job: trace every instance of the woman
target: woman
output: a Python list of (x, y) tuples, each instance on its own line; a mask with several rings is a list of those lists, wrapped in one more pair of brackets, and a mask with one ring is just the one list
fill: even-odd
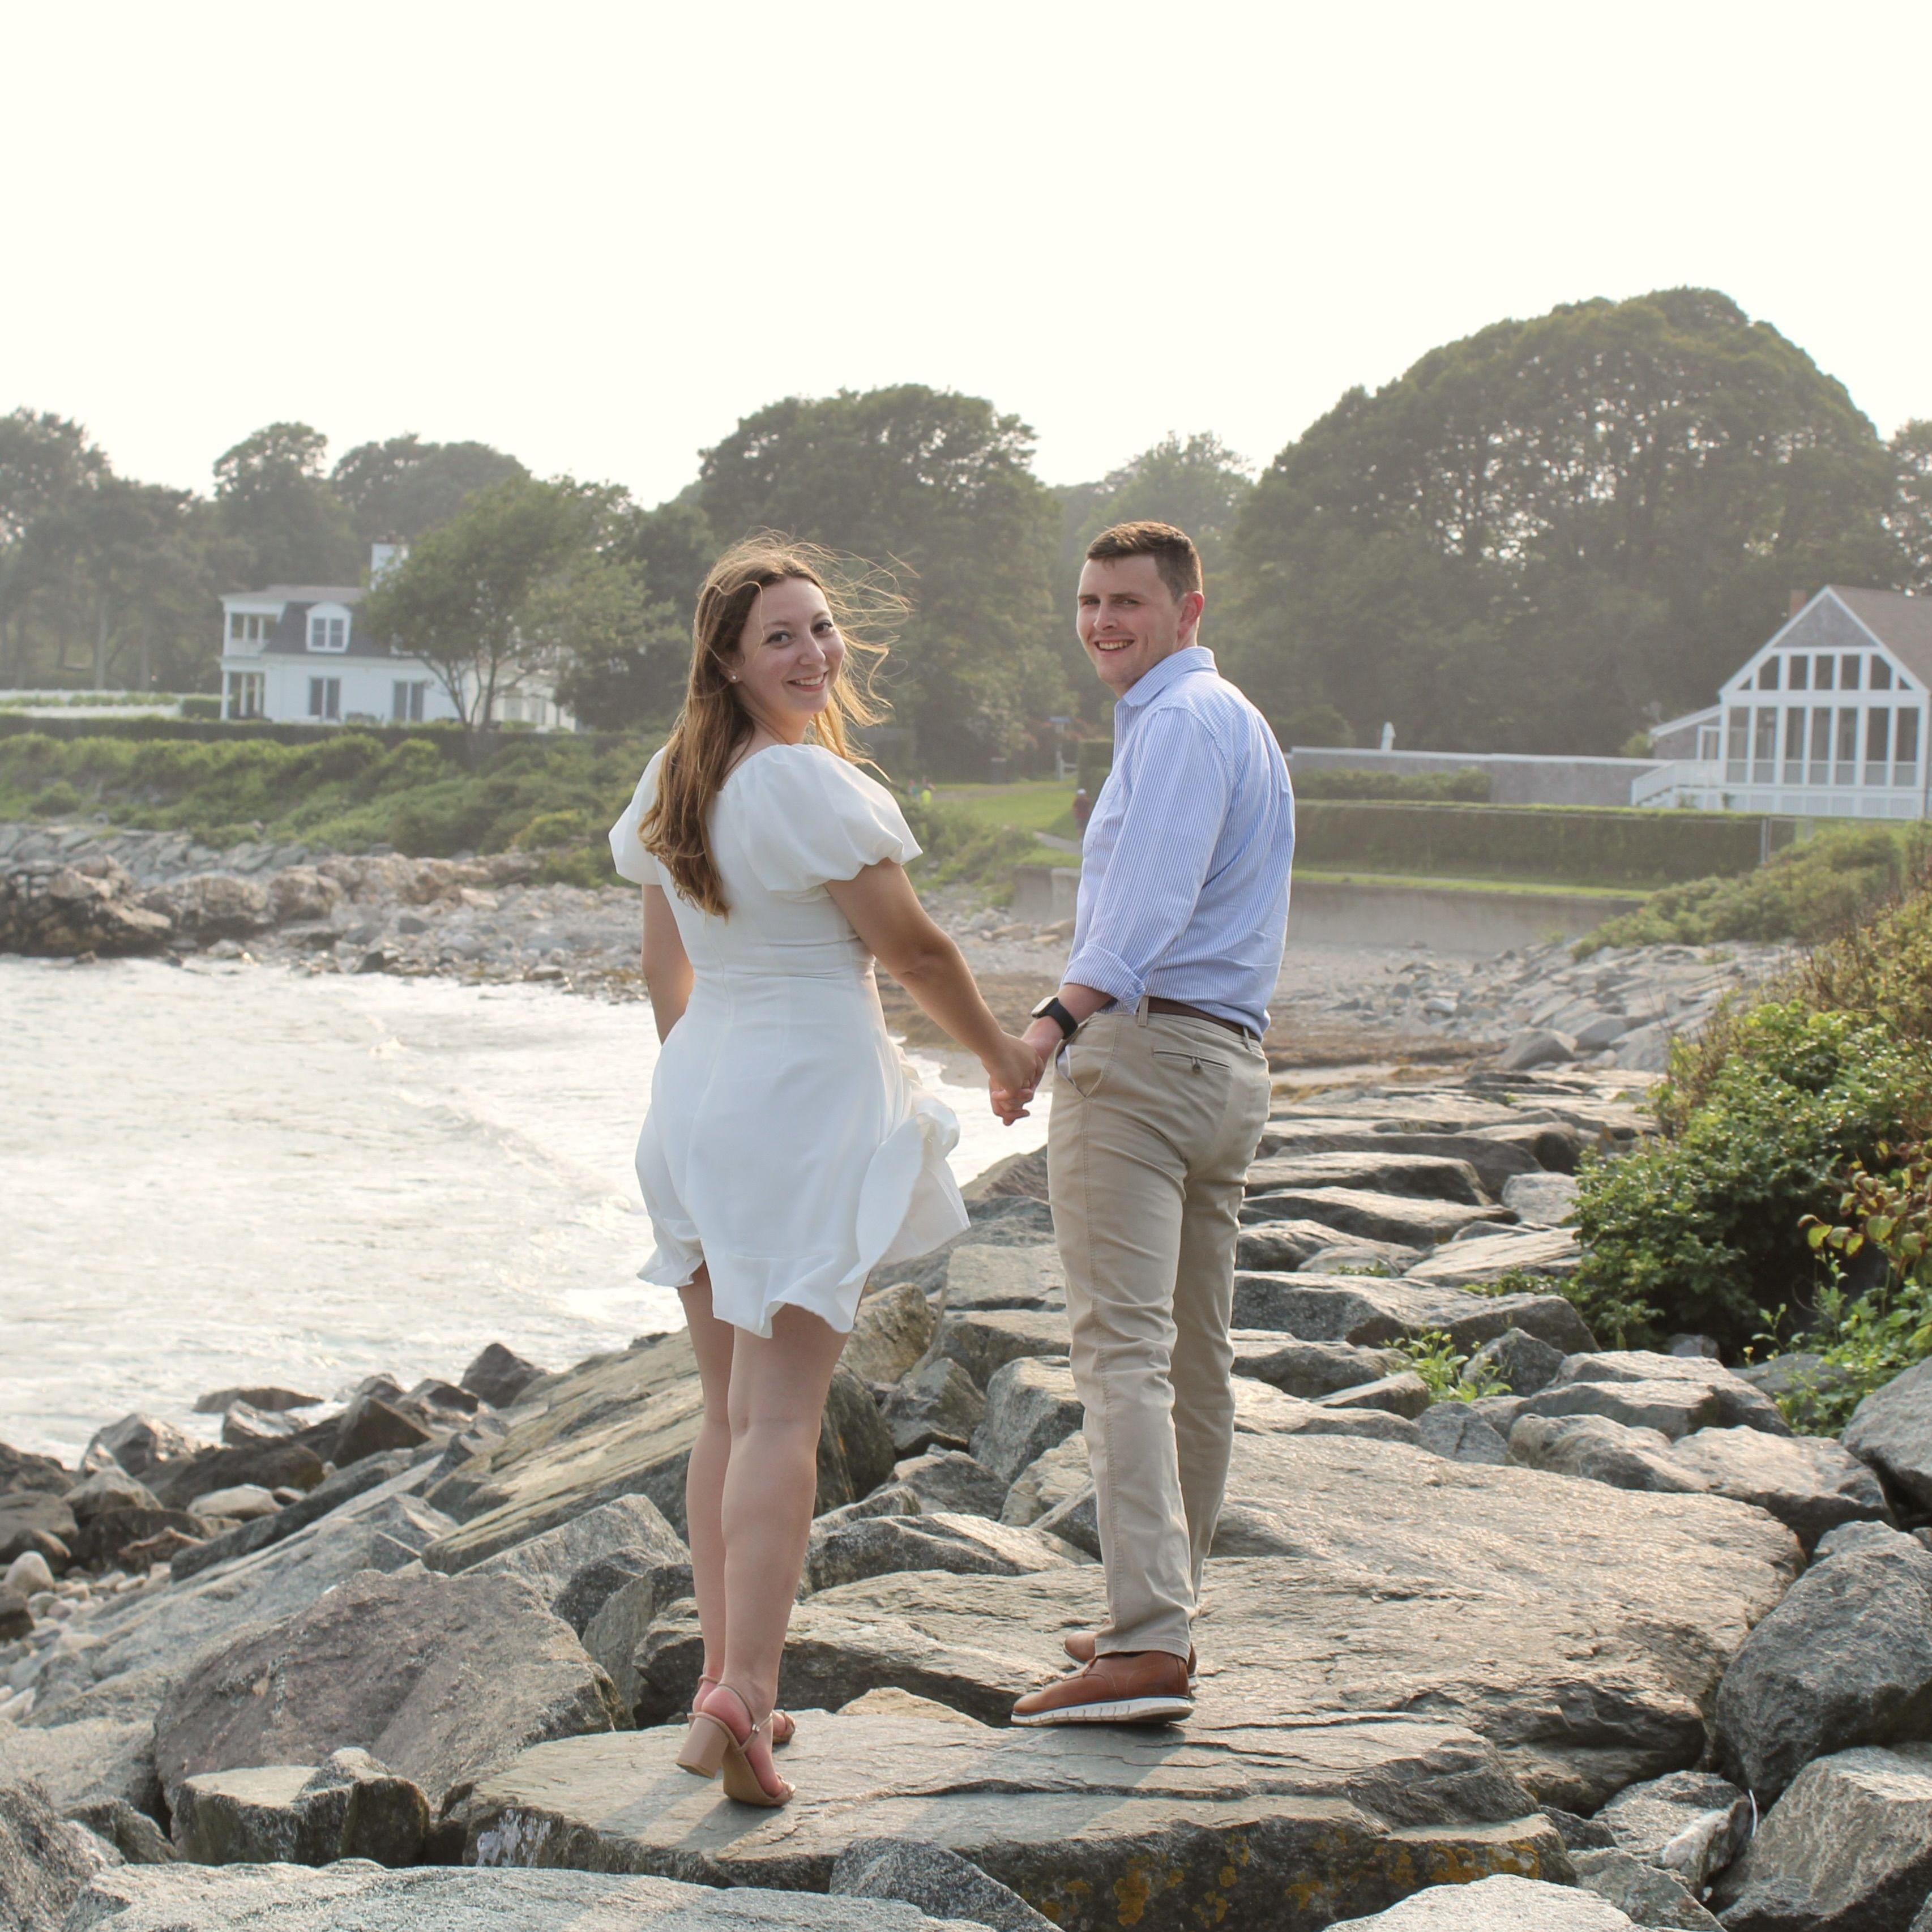
[(886, 1030), (872, 971), (876, 958), (953, 1038), (982, 1061), (1001, 1118), (1017, 1118), (1041, 1070), (1032, 1049), (1000, 1028), (954, 945), (923, 911), (902, 867), (920, 851), (891, 796), (851, 763), (845, 727), (874, 719), (856, 665), (884, 649), (843, 632), (836, 580), (817, 554), (774, 538), (741, 544), (718, 562), (699, 594), (686, 705), (610, 838), (618, 872), (644, 886), (643, 965), (662, 1045), (637, 1168), (658, 1243), (643, 1278), (680, 1289), (700, 1371), (705, 1412), (686, 1477), (687, 1523), (706, 1660), (681, 1763), (748, 1804), (778, 1806), (793, 1793), (772, 1766), (780, 1658), (812, 1516), (820, 1417), (830, 1378), (872, 1268), (934, 1248), (968, 1225), (946, 1159), (957, 1137), (952, 1115), (915, 1084)]

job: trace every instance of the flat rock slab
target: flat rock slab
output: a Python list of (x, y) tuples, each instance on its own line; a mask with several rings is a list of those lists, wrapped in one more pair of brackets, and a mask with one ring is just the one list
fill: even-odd
[(1288, 1153), (1256, 1160), (1248, 1168), (1244, 1190), (1251, 1195), (1315, 1188), (1338, 1187), (1483, 1206), (1488, 1204), (1474, 1169), (1466, 1161), (1434, 1155), (1378, 1150)]
[(1404, 1280), (1431, 1288), (1464, 1288), (1494, 1280), (1510, 1270), (1556, 1280), (1574, 1275), (1581, 1264), (1582, 1252), (1575, 1231), (1567, 1228), (1537, 1228), (1469, 1237), (1450, 1243), (1406, 1271)]
[(1498, 1196), (1509, 1178), (1538, 1170), (1539, 1162), (1530, 1148), (1475, 1134), (1384, 1132), (1354, 1121), (1311, 1120), (1298, 1125), (1285, 1123), (1264, 1133), (1258, 1151), (1263, 1158), (1321, 1153), (1432, 1155), (1468, 1164), (1490, 1194)]
[[(1626, 1784), (1695, 1763), (1706, 1744), (1704, 1712), (1751, 1626), (1780, 1600), (1801, 1559), (1791, 1533), (1760, 1511), (1721, 1498), (1632, 1493), (1515, 1467), (1450, 1462), (1399, 1444), (1348, 1437), (1238, 1434), (1226, 1505), (1196, 1633), (1202, 1659), (1191, 1738), (1364, 1712), (1410, 1712), (1464, 1724), (1490, 1738), (1537, 1800), (1587, 1813)], [(780, 1696), (788, 1708), (842, 1705), (878, 1683), (893, 1683), (992, 1722), (1004, 1719), (1013, 1698), (1060, 1673), (1060, 1637), (1100, 1615), (1103, 1587), (1097, 1568), (1008, 1577), (902, 1574), (867, 1579), (814, 1596), (794, 1612)], [(654, 1633), (644, 1672), (659, 1685), (666, 1714), (694, 1683), (701, 1652), (695, 1631), (670, 1618)]]
[(1447, 1334), (1459, 1349), (1472, 1351), (1514, 1327), (1569, 1354), (1593, 1347), (1589, 1330), (1572, 1304), (1558, 1294), (1480, 1294), (1407, 1280), (1310, 1273), (1266, 1274), (1236, 1272), (1233, 1320), (1237, 1328), (1274, 1331), (1309, 1342), (1344, 1342), (1364, 1347), (1384, 1346), (1435, 1330)]
[(711, 1889), (650, 1876), (556, 1870), (483, 1870), (430, 1868), (392, 1872), (362, 1860), (346, 1860), (321, 1870), (292, 1865), (127, 1867), (99, 1876), (72, 1907), (64, 1932), (528, 1932), (534, 1927), (568, 1928), (568, 1932), (985, 1932), (962, 1921), (934, 1919), (896, 1901)]
[(817, 1891), (828, 1884), (837, 1856), (856, 1838), (898, 1834), (935, 1842), (970, 1860), (1069, 1932), (1192, 1932), (1204, 1924), (1235, 1932), (1309, 1932), (1342, 1913), (1378, 1909), (1422, 1884), (1499, 1870), (1568, 1877), (1560, 1839), (1481, 1740), (1450, 1724), (1376, 1720), (1265, 1728), (1199, 1739), (1168, 1728), (994, 1729), (892, 1712), (805, 1712), (784, 1760), (800, 1795), (780, 1812), (741, 1808), (676, 1768), (677, 1726), (532, 1748), (482, 1783), (462, 1809), (465, 1862), (648, 1871), (707, 1882)]
[(1332, 1932), (1619, 1932), (1636, 1922), (1592, 1892), (1498, 1875), (1476, 1882), (1433, 1887), (1412, 1895), (1388, 1912), (1336, 1924)]
[(1475, 1223), (1514, 1222), (1510, 1210), (1431, 1198), (1338, 1186), (1273, 1188), (1250, 1195), (1242, 1210), (1244, 1216), (1261, 1221), (1313, 1220), (1334, 1228), (1340, 1234), (1421, 1248), (1448, 1240), (1465, 1228)]

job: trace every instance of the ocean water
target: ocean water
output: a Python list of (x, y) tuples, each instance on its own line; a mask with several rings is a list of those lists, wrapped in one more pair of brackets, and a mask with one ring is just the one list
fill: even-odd
[[(214, 1419), (190, 1414), (197, 1394), (222, 1386), (272, 1382), (334, 1398), (368, 1373), (454, 1378), (493, 1339), (550, 1368), (682, 1321), (676, 1296), (634, 1279), (652, 1243), (631, 1165), (657, 1048), (650, 1012), (530, 986), (476, 988), (440, 980), (297, 976), (278, 966), (121, 962), (87, 967), (0, 958), (0, 1440), (72, 1458), (98, 1426), (140, 1408), (212, 1438)], [(1044, 1108), (1010, 1130), (992, 1118), (970, 1060), (914, 1054), (914, 1066), (960, 1118), (953, 1170), (962, 1180), (1045, 1138)]]

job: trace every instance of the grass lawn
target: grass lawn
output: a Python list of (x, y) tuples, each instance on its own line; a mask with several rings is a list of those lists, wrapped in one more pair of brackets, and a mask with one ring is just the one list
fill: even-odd
[(1294, 868), (1294, 878), (1358, 886), (1506, 892), (1528, 896), (1556, 895), (1632, 902), (1642, 901), (1654, 888), (1636, 886), (1598, 886), (1555, 879), (1526, 879), (1513, 877), (1444, 877), (1427, 873), (1370, 873), (1347, 868), (1304, 865), (1298, 860)]
[[(988, 827), (1006, 826), (1070, 838), (1078, 836), (1071, 809), (1076, 786), (1052, 781), (1028, 781), (1000, 784), (986, 784), (947, 785), (934, 788), (935, 801), (962, 809)], [(1069, 862), (1072, 854), (1059, 854), (1058, 862)]]

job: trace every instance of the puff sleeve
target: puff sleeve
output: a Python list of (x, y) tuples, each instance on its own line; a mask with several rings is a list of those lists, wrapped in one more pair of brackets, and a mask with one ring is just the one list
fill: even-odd
[(850, 880), (868, 866), (890, 859), (904, 864), (922, 851), (892, 795), (875, 781), (836, 754), (814, 746), (776, 747), (755, 756), (742, 770), (740, 780), (750, 790), (741, 830), (746, 856), (761, 886), (780, 897), (802, 898), (818, 892), (828, 881)]
[(644, 816), (654, 800), (658, 772), (664, 754), (661, 750), (649, 763), (623, 814), (610, 828), (608, 837), (614, 868), (620, 877), (640, 885), (662, 885), (664, 879), (659, 866), (643, 844), (638, 830)]

